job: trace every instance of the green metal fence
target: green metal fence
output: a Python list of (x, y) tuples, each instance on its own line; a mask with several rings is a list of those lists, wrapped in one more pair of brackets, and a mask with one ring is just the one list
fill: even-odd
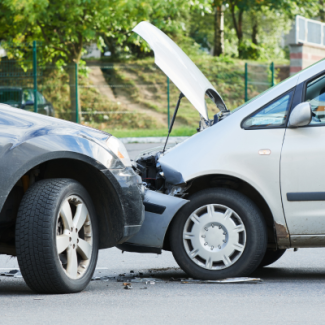
[[(104, 129), (158, 129), (167, 128), (179, 95), (179, 90), (153, 62), (149, 60), (138, 61), (128, 64), (111, 62), (103, 60), (88, 60), (85, 65), (72, 64), (59, 67), (55, 64), (45, 64), (43, 57), (43, 43), (33, 42), (28, 44), (12, 45), (5, 44), (5, 48), (10, 55), (4, 58), (0, 58), (0, 102), (6, 102), (5, 93), (7, 89), (13, 98), (7, 98), (7, 103), (17, 107), (22, 104), (24, 97), (18, 104), (18, 90), (31, 94), (29, 101), (27, 96), (22, 108), (41, 113), (47, 113), (44, 108), (47, 102), (53, 106), (56, 117)], [(237, 107), (245, 101), (263, 91), (274, 84), (274, 65), (260, 65), (237, 63), (230, 63), (219, 61), (209, 62), (203, 59), (195, 62), (222, 96), (230, 109)], [(197, 127), (198, 114), (184, 97), (178, 115), (176, 126), (182, 126)], [(210, 118), (218, 111), (214, 104), (207, 102)], [(16, 55), (23, 52), (23, 56)]]
[(263, 64), (245, 63), (245, 102), (254, 97), (260, 93), (271, 87), (275, 85), (275, 67), (273, 62), (270, 64)]

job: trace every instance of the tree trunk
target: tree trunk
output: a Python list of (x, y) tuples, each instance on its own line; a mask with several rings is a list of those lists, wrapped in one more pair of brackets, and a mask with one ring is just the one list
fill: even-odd
[(77, 120), (76, 109), (78, 103), (78, 110), (79, 114), (78, 119), (80, 123), (80, 115), (81, 109), (79, 97), (79, 91), (78, 94), (78, 100), (76, 100), (77, 93), (76, 92), (77, 88), (76, 87), (76, 72), (75, 63), (71, 63), (68, 67), (69, 82), (70, 98), (71, 122), (76, 122)]
[(324, 0), (321, 0), (319, 1), (320, 5), (319, 15), (321, 22), (325, 22), (325, 4)]
[(253, 24), (252, 31), (252, 43), (255, 43), (253, 44), (258, 45), (257, 37), (258, 31), (258, 24), (256, 20), (255, 20)]
[(235, 5), (232, 4), (230, 7), (232, 16), (233, 22), (237, 37), (238, 41), (238, 49), (239, 57), (241, 57), (241, 45), (243, 38), (243, 31), (242, 27), (243, 23), (243, 10), (241, 9), (239, 9), (238, 16), (238, 20), (236, 17), (235, 9)]
[[(224, 53), (224, 11), (223, 6), (219, 5), (221, 6), (216, 6), (215, 11), (215, 25), (214, 46), (214, 50), (213, 55), (215, 56), (219, 56)], [(216, 0), (215, 3), (217, 2)]]

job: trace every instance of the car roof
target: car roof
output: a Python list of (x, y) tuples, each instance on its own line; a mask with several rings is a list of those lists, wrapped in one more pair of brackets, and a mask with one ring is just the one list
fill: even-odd
[(10, 87), (6, 86), (0, 86), (0, 89), (11, 90), (21, 90), (24, 88), (20, 87), (16, 87), (8, 86)]

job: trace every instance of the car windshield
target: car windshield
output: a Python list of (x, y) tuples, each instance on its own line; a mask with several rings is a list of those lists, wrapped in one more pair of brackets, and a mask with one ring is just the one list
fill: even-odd
[(0, 89), (0, 103), (8, 104), (11, 105), (20, 104), (21, 96), (21, 92), (18, 90), (4, 89)]

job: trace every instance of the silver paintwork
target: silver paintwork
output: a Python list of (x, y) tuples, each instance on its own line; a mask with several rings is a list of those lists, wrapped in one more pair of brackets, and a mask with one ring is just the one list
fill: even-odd
[(320, 127), (305, 127), (294, 129), (287, 128), (281, 156), (281, 172), (280, 176), (283, 205), (290, 235), (316, 235), (325, 234), (325, 201), (287, 202), (286, 193), (295, 192), (325, 192), (325, 170), (321, 167), (325, 165), (324, 145), (325, 141), (325, 126)]
[(157, 214), (146, 211), (145, 214), (145, 221), (142, 226), (140, 230), (137, 234), (127, 241), (127, 244), (133, 244), (139, 246), (145, 246), (149, 247), (162, 248), (163, 246), (165, 235), (170, 222), (174, 216), (179, 210), (183, 206), (189, 201), (187, 200), (163, 194), (149, 190), (146, 191), (146, 192), (144, 201), (154, 203), (158, 205), (166, 206), (166, 209), (163, 214)]
[(189, 217), (184, 225), (183, 234), (183, 242), (185, 250), (190, 259), (200, 267), (210, 270), (219, 270), (227, 268), (234, 264), (240, 257), (244, 251), (246, 243), (246, 229), (239, 215), (228, 207), (216, 204), (209, 204), (201, 207), (195, 210)]
[(309, 102), (304, 102), (299, 104), (291, 111), (290, 118), (289, 117), (288, 127), (299, 127), (306, 126), (311, 122), (312, 116), (311, 107)]
[[(88, 210), (85, 204), (81, 198), (75, 195), (69, 197), (62, 203), (57, 220), (57, 224), (56, 247), (59, 261), (64, 271), (70, 279), (77, 279), (82, 277), (86, 271), (90, 262), (92, 253), (92, 245), (93, 237), (91, 222)], [(62, 262), (62, 258), (67, 261), (67, 265)], [(72, 205), (76, 208), (72, 210)], [(78, 236), (82, 232), (82, 237)]]

